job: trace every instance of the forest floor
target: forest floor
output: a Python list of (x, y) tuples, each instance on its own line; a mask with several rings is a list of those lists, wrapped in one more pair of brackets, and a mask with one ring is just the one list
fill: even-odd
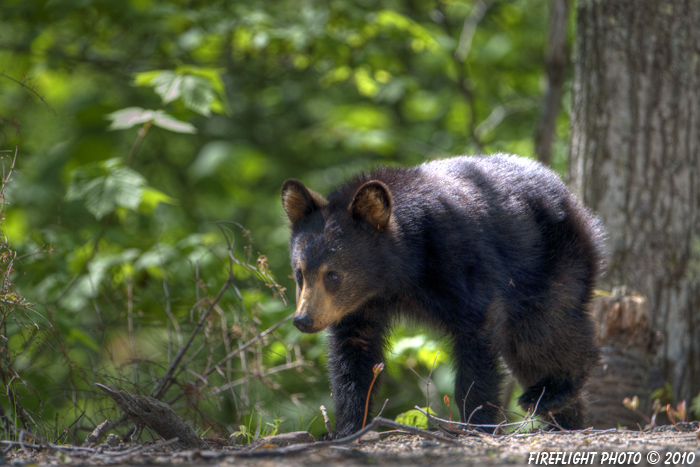
[(411, 465), (449, 466), (456, 465), (502, 466), (525, 465), (700, 465), (700, 442), (699, 421), (671, 426), (658, 427), (647, 432), (624, 430), (585, 430), (574, 432), (538, 432), (503, 435), (473, 434), (454, 437), (438, 432), (412, 434), (396, 431), (380, 433), (368, 432), (360, 440), (310, 443), (309, 433), (289, 434), (262, 440), (249, 446), (227, 446), (225, 440), (207, 440), (209, 449), (185, 450), (173, 448), (174, 444), (166, 442), (154, 442), (110, 447), (106, 444), (90, 447), (22, 445), (15, 443), (4, 454), (4, 463), (11, 465), (32, 464), (42, 466), (63, 464), (80, 465), (169, 465), (198, 466), (237, 465), (255, 467), (283, 465), (288, 466), (349, 466), (372, 465), (402, 466)]

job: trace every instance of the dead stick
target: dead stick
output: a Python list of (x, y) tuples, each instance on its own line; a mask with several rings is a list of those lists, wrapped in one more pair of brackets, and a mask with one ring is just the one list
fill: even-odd
[(84, 445), (88, 446), (92, 444), (97, 444), (111, 426), (109, 420), (105, 420), (105, 421), (98, 425), (86, 438)]
[(233, 275), (230, 269), (228, 279), (215, 298), (209, 305), (198, 321), (186, 343), (181, 347), (170, 365), (166, 373), (161, 379), (159, 384), (155, 386), (150, 395), (156, 399), (160, 399), (168, 388), (170, 380), (182, 359), (206, 321), (214, 307), (221, 299), (226, 291), (233, 282)]
[(423, 436), (455, 445), (462, 445), (458, 442), (434, 433), (427, 430), (406, 425), (387, 419), (380, 417), (375, 417), (372, 422), (363, 429), (351, 435), (329, 442), (332, 445), (346, 444), (360, 438), (365, 434), (370, 431), (381, 426), (383, 426), (406, 431), (410, 433)]
[(312, 449), (330, 446), (336, 446), (350, 443), (358, 439), (377, 427), (384, 426), (405, 431), (414, 434), (426, 437), (457, 446), (463, 446), (459, 442), (431, 432), (426, 430), (401, 424), (388, 419), (377, 417), (363, 429), (351, 435), (336, 440), (312, 443), (307, 443), (297, 444), (278, 449), (237, 452), (232, 453), (234, 456), (239, 457), (251, 458), (256, 457), (269, 457), (301, 452), (308, 449)]

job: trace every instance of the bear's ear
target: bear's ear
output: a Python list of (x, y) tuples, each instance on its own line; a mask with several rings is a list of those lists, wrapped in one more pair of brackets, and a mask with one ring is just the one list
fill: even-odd
[(357, 190), (349, 207), (350, 214), (367, 222), (379, 230), (384, 230), (388, 225), (390, 221), (392, 210), (392, 197), (389, 189), (384, 183), (374, 180), (365, 183)]
[(316, 210), (322, 208), (328, 204), (327, 200), (317, 193), (308, 189), (299, 181), (295, 179), (289, 179), (284, 182), (281, 190), (282, 202), (285, 211), (292, 224), (295, 224), (302, 219)]

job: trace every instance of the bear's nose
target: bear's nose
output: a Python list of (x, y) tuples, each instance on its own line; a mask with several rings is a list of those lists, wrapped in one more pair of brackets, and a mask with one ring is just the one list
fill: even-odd
[(302, 316), (295, 316), (293, 322), (294, 325), (302, 332), (308, 333), (312, 331), (313, 327), (313, 320), (307, 315)]

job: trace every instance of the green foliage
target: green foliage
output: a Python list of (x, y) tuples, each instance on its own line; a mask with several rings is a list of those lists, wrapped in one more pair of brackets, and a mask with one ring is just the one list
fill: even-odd
[(143, 109), (139, 107), (130, 107), (110, 113), (106, 117), (113, 122), (109, 126), (109, 130), (121, 130), (130, 128), (149, 122), (161, 128), (178, 133), (188, 133), (192, 134), (197, 132), (196, 128), (191, 124), (179, 120), (161, 110), (156, 111)]
[(249, 444), (261, 438), (269, 436), (273, 436), (277, 434), (282, 420), (275, 418), (273, 422), (263, 422), (263, 418), (260, 414), (254, 429), (253, 428), (254, 417), (251, 415), (249, 418), (248, 425), (243, 424), (238, 426), (238, 430), (233, 432), (231, 436), (234, 440), (240, 444)]
[[(24, 296), (34, 305), (23, 313), (3, 312), (6, 327), (1, 332), (9, 365), (21, 377), (0, 380), (0, 407), (30, 431), (46, 431), (57, 420), (66, 427), (85, 409), (84, 427), (106, 415), (112, 405), (94, 393), (93, 382), (107, 382), (148, 395), (162, 387), (167, 400), (200, 427), (226, 436), (254, 413), (289, 424), (314, 417), (313, 431), (324, 429), (316, 409), (321, 402), (331, 407), (325, 373), (324, 336), (304, 336), (286, 324), (229, 359), (225, 356), (293, 312), (270, 283), (293, 288), (288, 265), (288, 232), (278, 198), (283, 179), (296, 176), (323, 193), (351, 174), (377, 164), (412, 164), (452, 154), (505, 151), (531, 155), (542, 90), (546, 0), (491, 2), (481, 18), (476, 1), (290, 1), (233, 2), (67, 1), (5, 1), (0, 26), (0, 147), (20, 147), (19, 172), (6, 190), (5, 232), (20, 260), (13, 262), (13, 290), (3, 291), (7, 304)], [(439, 342), (403, 329), (395, 337), (398, 350), (384, 380), (388, 412), (398, 413), (424, 399), (422, 378), (431, 373), (441, 395), (451, 391), (451, 372), (445, 362), (448, 351)], [(164, 379), (179, 350), (187, 348), (183, 364), (167, 385)], [(567, 136), (563, 120), (557, 146), (561, 160)]]
[(224, 103), (223, 99), (224, 87), (220, 74), (221, 70), (210, 69), (189, 66), (185, 67), (179, 67), (174, 71), (165, 70), (136, 73), (134, 81), (135, 86), (151, 86), (161, 98), (164, 106), (178, 99), (182, 99), (182, 103), (188, 108), (204, 116), (210, 116), (212, 111), (219, 113), (224, 113)]
[(700, 392), (697, 396), (692, 399), (691, 404), (691, 411), (694, 412), (694, 420), (699, 420), (700, 418)]
[(67, 188), (66, 201), (83, 201), (87, 210), (99, 220), (119, 207), (135, 211), (140, 204), (146, 181), (139, 173), (128, 167), (123, 166), (121, 160), (116, 158), (77, 168), (71, 174), (71, 179)]
[(424, 429), (429, 427), (429, 423), (428, 416), (423, 412), (427, 412), (433, 415), (437, 415), (434, 411), (425, 407), (420, 410), (416, 409), (412, 409), (403, 413), (399, 414), (395, 419), (396, 422), (406, 425)]

